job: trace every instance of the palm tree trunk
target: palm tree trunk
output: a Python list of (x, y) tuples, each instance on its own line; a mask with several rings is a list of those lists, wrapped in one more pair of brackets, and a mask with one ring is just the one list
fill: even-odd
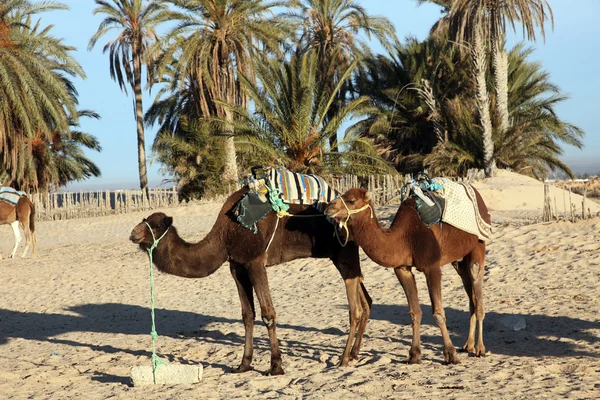
[(233, 115), (230, 111), (225, 111), (226, 120), (228, 123), (226, 128), (226, 133), (228, 136), (225, 140), (225, 167), (223, 175), (223, 179), (227, 182), (232, 182), (237, 183), (238, 179), (237, 165), (236, 152), (232, 126), (233, 126)]
[(508, 130), (509, 126), (508, 99), (508, 56), (503, 45), (503, 38), (496, 37), (494, 41), (493, 52), (493, 62), (496, 96), (497, 96), (496, 109), (499, 119), (498, 134), (503, 135)]
[(142, 90), (141, 81), (141, 56), (139, 53), (139, 47), (134, 44), (132, 47), (133, 63), (133, 73), (134, 83), (133, 87), (135, 98), (135, 115), (137, 127), (138, 160), (140, 187), (148, 199), (148, 183), (145, 150), (145, 142), (143, 120)]
[(473, 48), (472, 50), (476, 77), (477, 93), (477, 104), (479, 111), (481, 124), (483, 131), (483, 156), (484, 172), (486, 177), (491, 177), (494, 167), (493, 157), (494, 149), (492, 124), (490, 112), (490, 102), (486, 82), (487, 58), (485, 48), (480, 29), (477, 29), (474, 38)]

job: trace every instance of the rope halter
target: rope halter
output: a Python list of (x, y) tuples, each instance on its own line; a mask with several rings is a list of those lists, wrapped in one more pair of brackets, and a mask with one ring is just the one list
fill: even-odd
[(337, 238), (339, 243), (342, 247), (346, 246), (349, 240), (349, 230), (347, 224), (353, 214), (357, 214), (369, 208), (370, 208), (370, 218), (374, 218), (374, 213), (373, 209), (369, 203), (358, 209), (352, 210), (348, 207), (342, 196), (339, 197), (347, 212), (346, 218), (338, 223), (340, 228), (344, 229), (346, 233), (346, 238), (343, 244), (339, 236), (338, 230), (334, 227), (334, 232)]
[(157, 247), (160, 240), (165, 236), (169, 229), (169, 227), (157, 240), (150, 225), (146, 222), (145, 223), (149, 229), (153, 239), (153, 243), (151, 247), (148, 249), (147, 250), (149, 253), (151, 258), (152, 254), (152, 251)]
[(147, 250), (149, 255), (150, 273), (150, 286), (151, 308), (151, 321), (152, 325), (150, 334), (152, 339), (152, 363), (153, 381), (156, 385), (156, 371), (159, 365), (164, 364), (168, 363), (159, 359), (156, 353), (156, 346), (155, 342), (158, 337), (158, 334), (155, 327), (154, 296), (154, 288), (153, 265), (152, 252), (157, 246), (160, 240), (165, 236), (169, 229), (169, 228), (157, 239), (156, 239), (152, 229), (149, 224), (145, 222), (149, 229), (152, 235), (153, 239), (153, 243), (151, 247)]

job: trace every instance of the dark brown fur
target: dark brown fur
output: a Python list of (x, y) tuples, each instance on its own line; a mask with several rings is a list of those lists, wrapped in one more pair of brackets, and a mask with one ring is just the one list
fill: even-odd
[[(33, 203), (25, 196), (21, 196), (18, 201), (16, 206), (11, 203), (4, 201), (0, 201), (0, 224), (10, 224), (16, 221), (18, 221), (25, 234), (26, 244), (22, 257), (25, 256), (30, 244), (32, 244), (32, 255), (35, 255), (37, 241), (35, 231), (35, 209)], [(18, 243), (15, 243), (15, 250), (18, 245)]]
[[(447, 331), (441, 293), (441, 266), (451, 262), (460, 275), (469, 298), (471, 318), (468, 338), (463, 350), (474, 352), (476, 356), (485, 356), (485, 349), (482, 338), (484, 313), (482, 288), (485, 258), (485, 242), (480, 241), (475, 235), (465, 232), (445, 223), (428, 227), (420, 220), (414, 200), (409, 199), (400, 206), (389, 229), (383, 229), (374, 214), (372, 219), (369, 209), (351, 215), (347, 224), (352, 238), (374, 262), (389, 268), (393, 268), (406, 294), (413, 323), (413, 338), (408, 362), (419, 363), (421, 358), (420, 339), (420, 325), (422, 313), (419, 305), (416, 285), (412, 271), (412, 266), (425, 274), (435, 319), (439, 326), (444, 340), (444, 358), (446, 363), (458, 363), (459, 361)], [(349, 210), (357, 210), (369, 203), (373, 207), (369, 193), (364, 189), (351, 189), (342, 196)], [(347, 220), (348, 212), (340, 199), (335, 199), (326, 210), (327, 215), (339, 221)], [(490, 216), (481, 196), (475, 190), (480, 214), (489, 224)], [(478, 341), (475, 347), (476, 322), (479, 329)]]
[[(350, 310), (350, 333), (339, 365), (346, 366), (351, 358), (357, 358), (369, 315), (372, 302), (363, 284), (357, 245), (351, 242), (345, 247), (341, 247), (334, 236), (333, 226), (321, 215), (308, 218), (286, 217), (280, 220), (267, 254), (265, 250), (275, 228), (277, 217), (273, 211), (259, 222), (257, 234), (239, 225), (230, 211), (244, 193), (244, 188), (231, 195), (224, 204), (211, 230), (200, 243), (190, 244), (181, 239), (172, 223), (172, 218), (162, 213), (154, 213), (133, 229), (130, 239), (146, 251), (153, 243), (152, 236), (145, 222), (149, 223), (157, 239), (168, 229), (166, 234), (153, 253), (153, 261), (159, 270), (175, 275), (191, 278), (201, 278), (214, 273), (225, 261), (229, 261), (232, 275), (236, 283), (242, 307), (242, 313), (245, 329), (245, 342), (243, 359), (236, 372), (250, 371), (253, 353), (253, 329), (255, 317), (254, 291), (257, 295), (261, 310), (261, 316), (267, 326), (271, 345), (271, 374), (283, 374), (281, 359), (275, 327), (276, 314), (271, 297), (265, 267), (301, 258), (330, 258), (340, 272), (345, 283)], [(317, 211), (306, 206), (291, 205), (290, 214), (311, 215)]]

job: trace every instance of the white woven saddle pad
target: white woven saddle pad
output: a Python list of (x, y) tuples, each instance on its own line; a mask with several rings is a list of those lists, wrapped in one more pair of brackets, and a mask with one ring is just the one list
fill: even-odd
[(458, 183), (446, 178), (433, 178), (433, 181), (444, 187), (436, 192), (440, 194), (445, 198), (445, 208), (442, 217), (442, 221), (466, 232), (476, 235), (480, 240), (485, 241), (489, 240), (491, 233), (491, 225), (484, 220), (480, 214), (475, 193), (471, 185), (463, 183)]

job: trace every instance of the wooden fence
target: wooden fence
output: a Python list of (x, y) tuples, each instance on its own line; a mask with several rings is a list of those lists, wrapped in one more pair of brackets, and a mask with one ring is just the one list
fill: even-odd
[[(149, 189), (149, 200), (143, 194), (142, 190), (118, 190), (114, 191), (72, 192), (41, 194), (34, 194), (30, 195), (36, 207), (37, 220), (56, 220), (89, 217), (155, 209), (161, 207), (167, 207), (179, 204), (179, 198), (175, 188), (169, 189)], [(373, 201), (377, 205), (382, 205), (399, 200), (400, 190), (410, 176), (395, 175), (374, 175), (361, 177), (354, 175), (337, 175), (324, 177), (337, 192), (342, 193), (351, 188), (360, 187), (366, 188), (371, 192)], [(461, 181), (470, 181), (481, 177), (482, 171), (471, 170)], [(231, 186), (231, 192), (236, 189)]]
[(143, 194), (142, 190), (118, 190), (114, 191), (74, 192), (35, 194), (30, 195), (36, 207), (37, 220), (54, 220), (79, 218), (139, 211), (171, 206), (179, 203), (178, 195), (176, 189), (149, 189), (149, 200)]
[(371, 194), (372, 201), (377, 205), (383, 205), (395, 200), (399, 199), (400, 190), (407, 180), (408, 176), (397, 175), (374, 175), (363, 177), (359, 177), (355, 175), (347, 175), (326, 177), (327, 181), (333, 189), (342, 194), (351, 188), (356, 188), (361, 187), (367, 189)]

